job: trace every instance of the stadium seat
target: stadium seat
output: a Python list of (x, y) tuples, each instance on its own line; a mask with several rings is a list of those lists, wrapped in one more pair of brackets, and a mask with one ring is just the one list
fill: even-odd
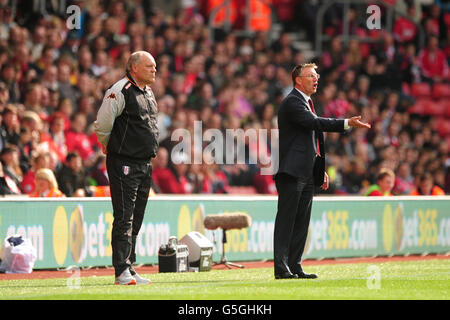
[(409, 84), (406, 82), (402, 82), (402, 85), (401, 86), (403, 94), (406, 94), (404, 95), (410, 96), (411, 94), (411, 90)]
[(415, 104), (409, 107), (407, 111), (409, 112), (407, 113), (421, 115), (423, 114), (423, 110), (424, 106), (422, 104), (416, 103)]
[(438, 127), (438, 132), (441, 137), (448, 137), (446, 136), (450, 135), (450, 119), (446, 119), (442, 121)]
[(446, 118), (440, 117), (434, 117), (432, 122), (431, 123), (433, 132), (434, 131), (439, 132), (439, 128), (444, 125), (445, 119)]
[(433, 112), (433, 105), (434, 101), (430, 98), (420, 98), (418, 99), (417, 99), (414, 105), (407, 109), (410, 114), (427, 115), (431, 115)]
[(438, 116), (445, 116), (445, 107), (444, 101), (436, 101), (428, 100), (428, 99), (423, 101), (423, 115)]
[(228, 194), (257, 194), (257, 191), (255, 187), (251, 186), (229, 186), (228, 189)]
[(450, 119), (446, 119), (446, 126), (445, 124), (446, 135), (450, 135)]
[(434, 99), (450, 98), (450, 84), (442, 83), (435, 83), (432, 88), (432, 95)]
[(411, 94), (414, 98), (427, 97), (431, 97), (431, 86), (427, 83), (413, 83), (411, 86)]
[(440, 102), (444, 105), (444, 109), (445, 115), (447, 118), (450, 118), (450, 102), (448, 99), (447, 101), (444, 100)]
[(449, 27), (450, 29), (450, 13), (445, 13), (444, 16), (444, 22), (448, 29)]
[(430, 98), (418, 98), (416, 102), (416, 104), (422, 105), (421, 106), (422, 110), (422, 114), (429, 114), (430, 111), (433, 107), (434, 101)]
[(431, 125), (431, 129), (434, 131), (438, 131), (439, 126), (442, 124), (442, 121), (445, 121), (445, 118), (441, 117), (434, 117), (430, 123)]

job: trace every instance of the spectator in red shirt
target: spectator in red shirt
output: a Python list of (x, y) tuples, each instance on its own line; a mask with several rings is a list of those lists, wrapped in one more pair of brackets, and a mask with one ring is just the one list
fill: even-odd
[(77, 151), (78, 154), (82, 157), (83, 161), (89, 160), (94, 154), (94, 151), (92, 147), (89, 139), (85, 132), (86, 128), (86, 114), (78, 113), (73, 116), (71, 123), (71, 130), (67, 131), (65, 136), (66, 140), (67, 152)]
[(401, 43), (409, 42), (414, 40), (417, 35), (418, 31), (416, 26), (413, 21), (416, 14), (416, 9), (414, 5), (411, 5), (408, 9), (408, 15), (409, 19), (401, 16), (396, 20), (394, 24), (393, 33), (395, 40)]
[(411, 167), (409, 163), (407, 162), (402, 162), (398, 167), (397, 169), (394, 187), (393, 190), (394, 193), (400, 195), (404, 194), (405, 195), (409, 194), (415, 187), (414, 184), (414, 180), (411, 174)]
[(218, 165), (215, 161), (210, 153), (205, 153), (203, 156), (203, 161), (201, 165), (202, 188), (201, 193), (210, 193), (219, 194), (228, 193), (228, 182), (227, 177), (224, 172), (220, 170)]
[(184, 84), (184, 93), (189, 94), (191, 93), (196, 84), (198, 75), (198, 66), (201, 61), (198, 60), (203, 58), (200, 56), (195, 56), (193, 57), (185, 60), (184, 63), (184, 70), (186, 77), (185, 75)]
[(72, 118), (73, 114), (73, 105), (70, 99), (64, 98), (59, 102), (58, 109), (57, 108), (58, 113), (63, 115), (65, 120), (65, 125), (64, 129), (65, 131), (70, 129), (70, 119)]
[(345, 94), (341, 91), (337, 96), (337, 97), (328, 103), (325, 107), (324, 113), (324, 117), (343, 117), (346, 115), (350, 108), (350, 102), (345, 98)]
[[(166, 190), (163, 185), (165, 180), (167, 180), (170, 174), (170, 170), (168, 167), (168, 153), (167, 149), (163, 147), (159, 147), (156, 157), (152, 159), (153, 170), (152, 174), (152, 178), (156, 191), (164, 194)], [(163, 186), (163, 189), (160, 187)]]
[(187, 177), (187, 157), (184, 153), (180, 155), (176, 154), (172, 160), (174, 163), (169, 166), (169, 162), (168, 151), (164, 147), (160, 147), (156, 156), (153, 161), (153, 165), (152, 180), (160, 193), (181, 194), (192, 193), (192, 185)]
[(331, 40), (330, 44), (330, 48), (323, 53), (321, 62), (326, 71), (330, 71), (336, 68), (340, 72), (344, 71), (347, 67), (346, 57), (345, 56), (345, 52), (342, 47), (341, 39), (336, 36)]
[(167, 149), (161, 146), (158, 150), (157, 155), (153, 161), (153, 166), (152, 179), (155, 186), (157, 192), (164, 193), (170, 193), (172, 194), (183, 193), (181, 186), (175, 175), (173, 170), (169, 166), (169, 155)]
[(172, 191), (171, 193), (184, 194), (188, 194), (192, 193), (193, 189), (192, 183), (188, 177), (188, 162), (189, 160), (187, 154), (179, 152), (181, 153), (176, 153), (172, 155), (172, 166), (171, 170), (173, 178), (170, 179)]
[(261, 172), (261, 168), (265, 167), (269, 167), (270, 165), (265, 166), (261, 164), (257, 164), (259, 169), (253, 178), (253, 184), (259, 194), (267, 194), (276, 195), (278, 194), (276, 188), (275, 182), (273, 178), (273, 175), (269, 174), (262, 174)]
[(433, 36), (434, 37), (430, 37), (427, 47), (420, 51), (418, 60), (424, 80), (432, 83), (437, 82), (441, 82), (449, 79), (449, 68), (447, 63), (445, 54), (438, 46), (438, 38)]
[(32, 168), (25, 174), (21, 183), (21, 187), (23, 191), (23, 193), (28, 194), (32, 194), (35, 190), (35, 175), (38, 170), (42, 168), (49, 168), (50, 164), (50, 154), (47, 152), (43, 152), (36, 155), (32, 160)]

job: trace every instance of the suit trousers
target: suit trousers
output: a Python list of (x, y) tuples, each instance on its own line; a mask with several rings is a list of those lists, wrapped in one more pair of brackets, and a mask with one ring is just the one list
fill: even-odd
[(124, 270), (128, 268), (133, 271), (132, 265), (136, 260), (136, 255), (135, 251), (136, 243), (136, 239), (142, 224), (150, 190), (152, 174), (152, 167), (150, 162), (134, 162), (113, 156), (107, 155), (107, 170), (110, 182), (110, 186), (114, 221), (113, 221), (111, 241), (112, 251), (112, 262), (115, 269), (115, 277), (119, 276)]
[(302, 271), (301, 262), (304, 249), (306, 242), (310, 220), (314, 190), (313, 177), (305, 178), (297, 178), (283, 173), (279, 173), (276, 178), (276, 186), (278, 193), (278, 209), (275, 221), (274, 232), (274, 271), (275, 275), (288, 272), (295, 273)]

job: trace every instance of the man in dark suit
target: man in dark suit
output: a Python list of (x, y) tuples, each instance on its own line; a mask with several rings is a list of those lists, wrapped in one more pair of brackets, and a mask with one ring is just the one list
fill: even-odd
[(276, 279), (303, 278), (317, 278), (317, 274), (305, 274), (301, 265), (302, 256), (307, 236), (310, 219), (314, 189), (314, 185), (320, 185), (324, 190), (328, 189), (329, 179), (325, 171), (325, 156), (323, 132), (343, 132), (350, 127), (370, 128), (370, 125), (360, 121), (361, 117), (357, 116), (347, 119), (334, 119), (318, 117), (315, 113), (313, 104), (310, 96), (317, 91), (319, 76), (316, 72), (317, 65), (313, 64), (303, 64), (295, 67), (292, 72), (292, 77), (294, 88), (283, 101), (278, 111), (279, 143), (279, 169), (275, 176), (276, 186), (278, 194), (278, 210), (275, 222), (274, 233), (274, 271)]

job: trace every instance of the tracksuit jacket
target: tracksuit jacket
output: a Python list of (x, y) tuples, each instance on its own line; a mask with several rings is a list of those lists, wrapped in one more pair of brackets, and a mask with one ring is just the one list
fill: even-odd
[(148, 86), (143, 91), (128, 73), (124, 78), (117, 82), (110, 88), (106, 92), (103, 102), (98, 112), (95, 128), (99, 142), (106, 147), (108, 155), (116, 156), (124, 159), (138, 161), (147, 161), (156, 156), (158, 145), (157, 106), (156, 100), (152, 91)]

